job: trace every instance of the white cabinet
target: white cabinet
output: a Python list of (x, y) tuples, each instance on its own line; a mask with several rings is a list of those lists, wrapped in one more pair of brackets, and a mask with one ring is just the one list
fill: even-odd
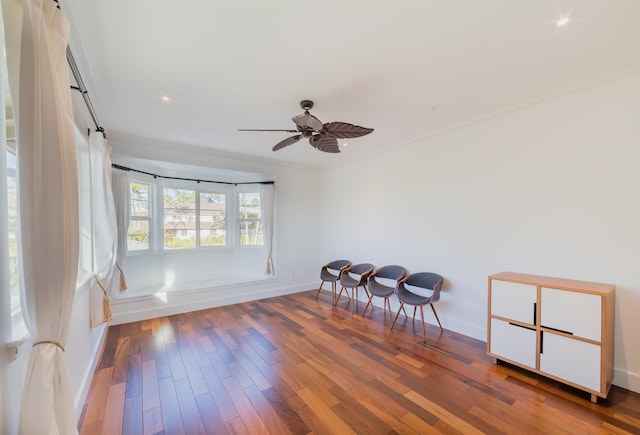
[(487, 352), (497, 360), (503, 360), (581, 389), (591, 393), (591, 400), (595, 402), (598, 397), (606, 397), (610, 388), (613, 375), (614, 306), (615, 286), (606, 284), (506, 272), (489, 276), (489, 303)]

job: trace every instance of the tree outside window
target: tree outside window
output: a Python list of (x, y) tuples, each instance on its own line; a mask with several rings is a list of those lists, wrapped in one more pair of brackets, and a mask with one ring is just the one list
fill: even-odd
[(238, 195), (238, 215), (240, 242), (240, 246), (264, 246), (264, 238), (261, 208), (261, 197), (259, 192), (240, 192)]
[(150, 213), (151, 185), (137, 182), (132, 182), (130, 185), (130, 222), (128, 232), (128, 251), (134, 251), (149, 250), (150, 246)]
[(192, 190), (171, 188), (165, 188), (163, 197), (164, 205), (164, 249), (188, 249), (196, 247), (196, 191)]
[(226, 246), (227, 242), (226, 215), (226, 195), (219, 193), (211, 193), (199, 192), (199, 243), (201, 247), (216, 246)]

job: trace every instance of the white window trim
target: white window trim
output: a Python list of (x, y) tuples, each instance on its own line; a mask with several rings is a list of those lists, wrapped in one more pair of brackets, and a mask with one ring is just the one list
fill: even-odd
[(149, 217), (141, 217), (135, 216), (131, 213), (130, 218), (129, 216), (130, 223), (134, 221), (148, 221), (149, 225), (149, 246), (147, 249), (129, 250), (128, 249), (127, 256), (135, 256), (153, 254), (155, 246), (155, 224), (156, 209), (155, 205), (157, 202), (155, 195), (155, 193), (158, 189), (156, 184), (151, 177), (134, 176), (130, 175), (129, 186), (132, 184), (143, 184), (149, 186), (148, 201), (149, 199), (148, 209)]
[[(240, 221), (246, 220), (259, 222), (261, 224), (263, 231), (263, 238), (264, 236), (264, 216), (262, 210), (264, 203), (261, 190), (259, 186), (257, 187), (248, 186), (240, 187), (236, 190), (235, 197), (236, 204), (234, 209), (235, 219), (234, 219), (237, 230), (234, 236), (236, 246), (241, 249), (266, 249), (264, 242), (260, 245), (243, 245), (241, 242), (241, 238)], [(256, 219), (246, 219), (240, 218), (239, 207), (239, 195), (242, 193), (257, 193), (260, 197), (260, 207), (261, 209), (260, 218)]]

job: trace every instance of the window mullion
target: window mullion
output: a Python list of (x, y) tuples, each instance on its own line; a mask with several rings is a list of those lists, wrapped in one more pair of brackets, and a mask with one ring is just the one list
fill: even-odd
[(196, 249), (200, 249), (200, 191), (196, 189), (195, 194), (195, 234), (196, 238), (195, 245)]

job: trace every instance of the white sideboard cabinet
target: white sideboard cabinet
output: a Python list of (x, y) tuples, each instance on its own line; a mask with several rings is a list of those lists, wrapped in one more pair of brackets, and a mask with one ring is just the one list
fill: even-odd
[(488, 276), (488, 325), (487, 352), (497, 362), (502, 360), (591, 393), (591, 402), (596, 402), (598, 397), (606, 398), (613, 378), (615, 285), (606, 284), (508, 272)]

